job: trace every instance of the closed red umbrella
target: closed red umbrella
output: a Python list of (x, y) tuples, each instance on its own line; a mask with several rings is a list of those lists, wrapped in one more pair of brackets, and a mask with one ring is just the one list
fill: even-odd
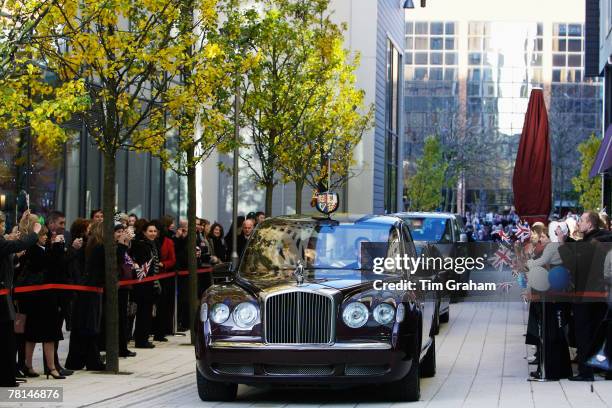
[(533, 88), (530, 98), (518, 149), (513, 176), (514, 205), (518, 216), (532, 224), (538, 221), (546, 223), (552, 206), (551, 158), (549, 138), (549, 129), (548, 118), (542, 90)]

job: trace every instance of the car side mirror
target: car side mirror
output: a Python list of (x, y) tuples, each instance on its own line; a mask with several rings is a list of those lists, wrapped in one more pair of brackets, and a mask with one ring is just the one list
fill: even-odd
[(459, 242), (465, 243), (468, 242), (468, 238), (466, 233), (461, 233), (460, 236)]
[(227, 262), (225, 263), (221, 263), (213, 266), (212, 279), (213, 283), (223, 282), (227, 282), (231, 281), (234, 277), (234, 268), (231, 262)]

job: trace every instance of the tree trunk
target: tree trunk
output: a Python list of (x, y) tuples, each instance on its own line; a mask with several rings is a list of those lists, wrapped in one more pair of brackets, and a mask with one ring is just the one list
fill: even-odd
[(118, 343), (119, 337), (118, 329), (119, 325), (118, 318), (118, 281), (116, 251), (116, 246), (114, 238), (115, 188), (115, 152), (104, 152), (103, 210), (104, 218), (105, 277), (104, 297), (105, 301), (104, 309), (106, 341), (106, 371), (114, 373), (119, 373)]
[(187, 155), (186, 159), (189, 164), (187, 172), (188, 201), (187, 206), (188, 230), (187, 242), (188, 248), (188, 267), (189, 275), (188, 282), (189, 304), (190, 333), (191, 337), (191, 344), (195, 344), (195, 323), (198, 312), (198, 285), (196, 249), (196, 171), (194, 163), (194, 159), (195, 151), (193, 146), (186, 150)]
[(302, 212), (302, 196), (304, 184), (304, 180), (296, 180), (295, 183), (295, 195), (296, 193), (295, 202), (295, 208), (296, 214), (301, 214)]
[(272, 183), (267, 183), (265, 187), (265, 213), (267, 217), (271, 216), (272, 214), (272, 204), (273, 196), (274, 184)]

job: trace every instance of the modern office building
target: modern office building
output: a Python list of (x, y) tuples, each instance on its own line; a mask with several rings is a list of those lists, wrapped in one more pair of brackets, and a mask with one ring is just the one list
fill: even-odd
[[(403, 0), (332, 0), (333, 19), (339, 23), (346, 23), (345, 48), (361, 55), (361, 64), (357, 72), (357, 86), (365, 91), (367, 104), (375, 107), (375, 123), (373, 128), (364, 134), (361, 142), (354, 151), (355, 164), (351, 171), (354, 175), (340, 194), (340, 210), (358, 213), (380, 213), (396, 211), (402, 207), (402, 174), (401, 170), (403, 134), (403, 68), (404, 15)], [(232, 180), (229, 174), (218, 170), (217, 162), (221, 161), (231, 166), (231, 156), (214, 155), (198, 170), (198, 213), (209, 219), (218, 220), (225, 225), (230, 224), (232, 207)], [(249, 179), (249, 169), (241, 162), (239, 184), (239, 213), (243, 214), (263, 209), (265, 200), (265, 190), (256, 187)], [(295, 190), (293, 184), (279, 184), (274, 191), (272, 215), (295, 213)], [(303, 212), (315, 211), (309, 206), (312, 191), (305, 187), (302, 199)]]
[(581, 165), (575, 147), (592, 133), (599, 134), (602, 108), (602, 88), (599, 79), (586, 78), (584, 74), (585, 18), (585, 3), (568, 0), (497, 2), (482, 0), (451, 1), (429, 1), (426, 8), (416, 8), (406, 13), (405, 70), (405, 115), (404, 174), (406, 180), (415, 169), (415, 160), (421, 155), (424, 138), (436, 134), (449, 149), (457, 149), (459, 160), (464, 160), (465, 168), (445, 196), (445, 209), (461, 212), (465, 210), (496, 211), (510, 210), (512, 202), (512, 171), (530, 93), (534, 87), (543, 88), (550, 119), (554, 201), (556, 206), (572, 206), (575, 202), (571, 180)]

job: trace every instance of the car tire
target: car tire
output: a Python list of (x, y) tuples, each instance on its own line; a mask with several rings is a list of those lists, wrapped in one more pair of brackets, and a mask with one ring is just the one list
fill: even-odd
[(435, 341), (435, 337), (432, 337), (432, 341), (424, 358), (421, 364), (420, 369), (420, 373), (423, 378), (427, 378), (434, 377), (436, 373), (436, 354)]
[[(403, 402), (411, 402), (418, 401), (420, 397), (420, 341), (417, 340), (417, 347), (415, 347), (414, 358), (413, 356), (411, 367), (406, 376), (399, 380), (388, 384), (386, 394), (392, 401)], [(420, 335), (416, 338), (420, 339)]]
[(196, 367), (197, 388), (199, 397), (203, 401), (213, 401), (230, 402), (235, 400), (237, 393), (237, 384), (211, 381), (204, 377)]
[(450, 312), (450, 306), (445, 313), (439, 315), (439, 322), (442, 323), (447, 323), (449, 322)]
[(432, 326), (431, 334), (433, 335), (437, 335), (439, 334), (441, 321), (440, 318), (440, 312), (439, 308), (440, 306), (438, 303), (434, 316), (434, 320)]

